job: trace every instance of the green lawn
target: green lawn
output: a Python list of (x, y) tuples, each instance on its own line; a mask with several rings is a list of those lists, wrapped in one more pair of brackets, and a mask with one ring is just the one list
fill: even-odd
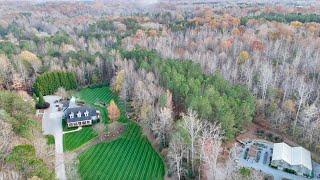
[(152, 180), (163, 179), (165, 171), (164, 165), (162, 160), (158, 153), (153, 148), (145, 136), (142, 135), (140, 127), (133, 122), (129, 122), (128, 128), (124, 135), (120, 138), (114, 141), (95, 145), (79, 156), (80, 163), (79, 170), (81, 177), (86, 180), (95, 179), (112, 179), (119, 180), (123, 179), (138, 180)]
[(87, 127), (83, 127), (82, 130), (76, 132), (68, 133), (63, 135), (63, 145), (64, 151), (71, 151), (79, 147), (92, 139), (98, 135), (91, 126)]
[[(126, 123), (127, 128), (123, 135), (117, 139), (111, 142), (101, 143), (90, 148), (79, 156), (79, 172), (82, 178), (86, 180), (97, 179), (128, 179), (132, 180), (136, 179), (138, 180), (142, 179), (150, 180), (163, 179), (165, 171), (165, 169), (163, 161), (159, 154), (155, 151), (146, 137), (142, 135), (141, 128), (135, 123), (127, 119), (123, 110), (123, 105), (117, 96), (107, 87), (97, 88), (93, 89), (87, 88), (80, 91), (77, 95), (79, 97), (87, 103), (94, 105), (98, 102), (105, 103), (109, 103), (113, 98), (119, 106), (122, 113), (119, 121)], [(99, 107), (103, 117), (102, 121), (108, 124), (107, 112), (105, 108)]]

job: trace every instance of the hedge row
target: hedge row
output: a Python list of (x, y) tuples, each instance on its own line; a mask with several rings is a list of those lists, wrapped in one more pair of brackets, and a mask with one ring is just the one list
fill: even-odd
[(59, 87), (63, 87), (67, 90), (76, 89), (77, 87), (77, 83), (75, 74), (70, 72), (56, 71), (52, 72), (48, 72), (38, 76), (34, 84), (34, 91), (38, 97), (40, 92), (43, 95), (47, 95), (55, 93)]

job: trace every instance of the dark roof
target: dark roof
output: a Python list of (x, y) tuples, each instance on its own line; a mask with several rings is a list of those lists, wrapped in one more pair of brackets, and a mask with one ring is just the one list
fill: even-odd
[(70, 101), (69, 100), (65, 100), (60, 103), (63, 105), (63, 108), (68, 108), (69, 106)]
[[(82, 106), (78, 107), (70, 108), (66, 109), (65, 114), (67, 121), (68, 122), (75, 122), (79, 121), (90, 120), (92, 116), (97, 116), (97, 114), (96, 109), (86, 106)], [(73, 112), (74, 114), (74, 118), (70, 118), (69, 115)], [(84, 112), (85, 112), (87, 111), (89, 112), (88, 116), (84, 116)], [(78, 117), (77, 114), (80, 110), (81, 114), (81, 117)]]

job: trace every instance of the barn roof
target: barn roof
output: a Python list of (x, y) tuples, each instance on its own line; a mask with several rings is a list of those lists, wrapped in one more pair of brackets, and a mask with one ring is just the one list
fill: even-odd
[(302, 147), (291, 147), (285, 143), (275, 143), (273, 149), (272, 161), (273, 160), (282, 160), (293, 166), (296, 165), (300, 165), (305, 167), (310, 170), (312, 170), (311, 157), (310, 151), (307, 150)]

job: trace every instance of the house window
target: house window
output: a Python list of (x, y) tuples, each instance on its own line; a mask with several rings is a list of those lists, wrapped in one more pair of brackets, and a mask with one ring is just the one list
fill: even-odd
[(87, 117), (89, 114), (90, 113), (86, 110), (84, 113), (85, 116)]
[(80, 111), (77, 113), (77, 117), (81, 117), (81, 112)]
[(70, 119), (74, 118), (74, 113), (70, 113), (69, 118), (70, 116)]

